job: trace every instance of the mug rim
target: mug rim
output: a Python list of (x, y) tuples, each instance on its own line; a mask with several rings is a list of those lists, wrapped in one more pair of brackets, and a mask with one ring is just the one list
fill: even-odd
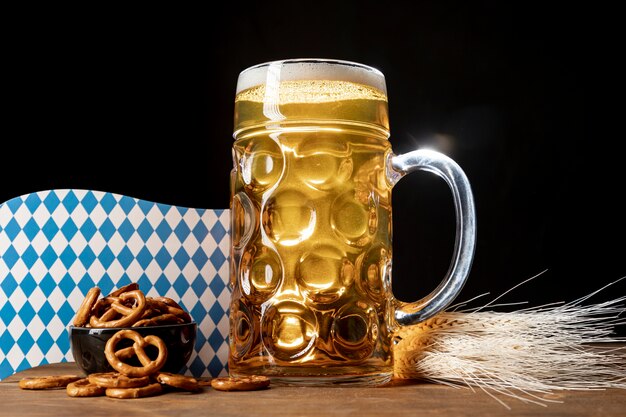
[(236, 95), (247, 89), (264, 84), (272, 86), (272, 90), (276, 90), (280, 82), (287, 80), (340, 80), (367, 85), (376, 89), (387, 95), (386, 81), (383, 72), (373, 67), (355, 62), (335, 59), (315, 58), (297, 58), (271, 61), (255, 65), (245, 69), (238, 76), (236, 88)]
[(384, 74), (379, 70), (371, 66), (353, 61), (327, 58), (291, 58), (289, 59), (284, 59), (280, 60), (268, 61), (248, 67), (240, 72), (239, 76), (245, 74), (246, 72), (273, 65), (298, 64), (306, 63), (315, 64), (325, 64), (352, 67), (362, 69), (373, 73), (384, 78)]

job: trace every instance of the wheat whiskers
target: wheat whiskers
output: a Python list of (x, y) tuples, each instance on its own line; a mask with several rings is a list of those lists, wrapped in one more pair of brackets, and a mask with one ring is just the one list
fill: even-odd
[(626, 389), (626, 347), (600, 348), (596, 344), (617, 343), (626, 342), (626, 338), (614, 336), (614, 327), (626, 324), (624, 316), (626, 296), (595, 304), (582, 305), (602, 289), (572, 302), (556, 306), (552, 304), (509, 312), (483, 311), (486, 306), (492, 307), (497, 298), (485, 306), (465, 311), (447, 311), (416, 325), (400, 328), (396, 334), (394, 367), (396, 376), (402, 378), (420, 378), (443, 384), (475, 387), (487, 393), (507, 407), (504, 401), (493, 395), (497, 393), (527, 402), (543, 405), (551, 400), (545, 395), (561, 390), (587, 390), (611, 388)]

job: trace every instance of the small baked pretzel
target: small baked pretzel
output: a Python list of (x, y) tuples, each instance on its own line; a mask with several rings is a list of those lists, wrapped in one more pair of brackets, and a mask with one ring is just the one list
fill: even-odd
[(169, 306), (177, 308), (182, 310), (182, 307), (172, 299), (168, 297), (158, 296), (157, 297), (153, 297), (153, 300), (156, 301), (161, 302)]
[(121, 349), (117, 351), (116, 350), (117, 357), (121, 360), (129, 359), (135, 356), (135, 352), (133, 346), (129, 346), (129, 347)]
[(155, 297), (148, 300), (151, 307), (160, 311), (164, 314), (172, 314), (180, 318), (185, 322), (191, 322), (192, 320), (190, 315), (177, 303), (173, 299), (166, 297)]
[(136, 327), (155, 326), (166, 324), (177, 324), (184, 323), (183, 319), (173, 314), (166, 313), (155, 317), (143, 319), (136, 322), (132, 327)]
[(77, 327), (81, 327), (88, 324), (92, 309), (95, 305), (101, 292), (100, 288), (96, 287), (92, 287), (89, 291), (80, 306), (73, 322), (73, 325)]
[(106, 396), (109, 397), (123, 399), (129, 399), (145, 397), (157, 395), (162, 393), (162, 388), (160, 383), (155, 383), (139, 388), (106, 388)]
[(19, 387), (23, 389), (27, 389), (34, 390), (55, 388), (66, 387), (70, 383), (81, 379), (81, 376), (71, 375), (61, 375), (59, 376), (49, 376), (29, 378), (24, 378), (19, 381)]
[(119, 313), (111, 308), (111, 305), (115, 302), (120, 302), (120, 298), (118, 297), (107, 296), (98, 300), (92, 310), (92, 315), (91, 315), (89, 324), (93, 327), (98, 327), (96, 323), (103, 322), (109, 322), (119, 317)]
[(182, 307), (172, 299), (167, 297), (153, 297), (152, 301), (161, 305), (167, 312), (171, 314), (178, 315), (182, 314), (184, 311)]
[(97, 386), (104, 388), (133, 388), (147, 386), (150, 382), (150, 378), (147, 376), (132, 378), (116, 372), (109, 372), (107, 373), (96, 373), (88, 375), (89, 382)]
[(198, 382), (198, 386), (201, 387), (211, 387), (212, 378), (202, 378), (197, 380)]
[(92, 309), (92, 315), (101, 316), (106, 312), (110, 310), (111, 304), (115, 301), (119, 301), (119, 297), (107, 296), (98, 300)]
[(214, 389), (222, 391), (246, 391), (257, 390), (267, 388), (270, 384), (270, 380), (268, 377), (259, 375), (254, 375), (246, 377), (227, 377), (215, 378), (211, 381), (211, 385)]
[[(99, 313), (103, 306), (110, 305), (109, 311), (108, 309), (99, 317), (93, 314), (90, 319), (90, 325), (93, 327), (105, 328), (124, 327), (129, 327), (142, 315), (146, 306), (146, 300), (144, 294), (139, 290), (134, 290), (123, 293), (118, 297), (104, 297), (96, 306), (96, 313)], [(135, 306), (129, 307), (123, 304), (131, 300), (135, 300)], [(121, 319), (115, 319), (116, 314), (122, 315)]]
[(200, 386), (198, 382), (195, 378), (182, 375), (178, 374), (174, 374), (165, 372), (161, 372), (156, 377), (157, 381), (161, 383), (172, 387), (181, 389), (187, 391), (194, 392), (200, 390)]
[(143, 319), (147, 319), (160, 315), (161, 313), (160, 311), (152, 309), (151, 306), (150, 302), (148, 298), (146, 298), (146, 301), (147, 305), (142, 315), (139, 319), (141, 320)]
[(90, 397), (101, 396), (105, 394), (105, 388), (96, 385), (91, 383), (88, 378), (85, 378), (71, 383), (67, 385), (66, 390), (68, 396), (73, 397)]
[[(156, 336), (150, 335), (144, 338), (138, 333), (132, 330), (120, 330), (111, 337), (107, 342), (105, 348), (105, 355), (110, 365), (119, 372), (127, 376), (134, 377), (148, 376), (157, 372), (162, 368), (166, 361), (168, 355), (167, 348), (163, 340)], [(123, 362), (115, 350), (118, 343), (124, 339), (129, 339), (135, 341), (132, 347), (143, 367), (137, 367), (129, 365)], [(147, 345), (152, 345), (158, 349), (158, 356), (155, 360), (151, 360), (146, 353), (144, 349)], [(124, 349), (124, 356), (126, 356), (128, 351)]]
[(118, 297), (122, 294), (129, 291), (138, 290), (139, 288), (138, 284), (136, 283), (131, 283), (129, 284), (124, 286), (114, 291), (107, 296), (112, 297)]

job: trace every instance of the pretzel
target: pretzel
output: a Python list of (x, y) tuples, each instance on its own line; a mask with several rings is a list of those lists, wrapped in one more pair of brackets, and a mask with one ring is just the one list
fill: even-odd
[(103, 388), (91, 383), (88, 378), (83, 378), (71, 383), (67, 385), (66, 390), (68, 396), (73, 397), (90, 397), (101, 396), (105, 394), (105, 388)]
[(106, 388), (106, 396), (109, 397), (123, 399), (129, 399), (145, 397), (157, 395), (162, 393), (162, 389), (161, 384), (157, 383), (153, 383), (144, 387), (136, 388)]
[(24, 378), (19, 381), (19, 387), (22, 389), (36, 390), (45, 389), (65, 387), (70, 383), (71, 383), (82, 378), (80, 376), (72, 375), (62, 375), (58, 376), (49, 376), (29, 378)]
[(136, 355), (133, 346), (129, 346), (129, 347), (118, 350), (116, 353), (119, 359), (123, 360), (125, 359), (129, 359)]
[(181, 375), (164, 372), (160, 372), (156, 377), (157, 381), (161, 383), (172, 387), (181, 389), (187, 391), (195, 392), (201, 389), (198, 381), (194, 378)]
[[(104, 312), (101, 317), (94, 315), (90, 317), (90, 325), (93, 327), (102, 327), (106, 328), (123, 327), (129, 326), (137, 320), (142, 315), (146, 305), (146, 300), (144, 294), (139, 290), (134, 290), (123, 293), (118, 297), (106, 297), (100, 301), (96, 307), (99, 311), (104, 305), (109, 304), (111, 308)], [(126, 307), (123, 303), (131, 299), (136, 301), (136, 307)], [(114, 319), (116, 313), (123, 316), (118, 319)]]
[(147, 304), (142, 315), (139, 319), (141, 320), (145, 319), (149, 319), (153, 317), (161, 315), (161, 312), (152, 308), (148, 298), (146, 298), (146, 302)]
[(191, 317), (180, 305), (170, 298), (166, 297), (156, 297), (154, 298), (148, 298), (148, 303), (149, 307), (155, 310), (159, 311), (164, 314), (172, 314), (182, 319), (183, 322), (191, 322)]
[(125, 292), (131, 291), (140, 289), (137, 283), (131, 283), (129, 284), (124, 286), (114, 291), (107, 296), (112, 297), (118, 297)]
[[(102, 298), (97, 301), (92, 309), (91, 314), (92, 312), (92, 316), (104, 316), (107, 312), (111, 311), (110, 307), (112, 303), (116, 301), (118, 302), (120, 301), (119, 297), (107, 296)], [(116, 315), (118, 313), (113, 310)], [(109, 317), (112, 319), (114, 316)]]
[(153, 301), (155, 301), (163, 303), (167, 305), (168, 306), (176, 308), (182, 310), (182, 307), (172, 299), (168, 297), (165, 297), (159, 296), (157, 297), (153, 297)]
[(74, 326), (90, 326), (96, 328), (133, 327), (154, 326), (175, 323), (191, 323), (194, 319), (176, 301), (167, 297), (146, 297), (138, 288), (138, 283), (131, 283), (112, 292), (108, 295), (98, 300), (100, 293), (98, 287), (91, 288), (82, 303), (73, 322)]
[(212, 378), (207, 378), (209, 379), (197, 379), (199, 387), (209, 387), (211, 386)]
[(103, 388), (133, 388), (147, 386), (150, 382), (150, 378), (147, 376), (133, 378), (114, 372), (109, 372), (107, 373), (95, 373), (88, 376), (88, 379), (90, 383)]
[(168, 313), (181, 317), (187, 314), (181, 306), (172, 299), (167, 297), (154, 297), (152, 300), (155, 302), (164, 304)]
[(211, 381), (211, 385), (214, 389), (222, 391), (246, 391), (263, 389), (270, 385), (270, 380), (267, 376), (253, 375), (252, 376), (235, 378), (231, 377), (215, 378)]
[(119, 302), (121, 298), (117, 297), (107, 296), (97, 301), (95, 305), (92, 310), (92, 314), (90, 318), (89, 325), (92, 327), (99, 327), (99, 321), (104, 322), (109, 322), (120, 316), (115, 310), (110, 308), (113, 302)]
[[(136, 377), (147, 376), (158, 372), (163, 366), (167, 358), (167, 349), (163, 340), (156, 336), (150, 335), (144, 338), (138, 333), (132, 330), (120, 330), (111, 337), (107, 342), (105, 346), (105, 355), (110, 365), (119, 372), (127, 376)], [(118, 343), (124, 339), (130, 339), (134, 341), (133, 348), (136, 355), (143, 366), (139, 367), (132, 366), (127, 364), (122, 361), (115, 350)], [(158, 350), (158, 356), (155, 360), (151, 360), (145, 352), (144, 347), (147, 345), (154, 345)], [(127, 354), (128, 350), (123, 353)]]
[(179, 324), (184, 322), (183, 319), (173, 314), (166, 313), (155, 317), (143, 319), (136, 322), (132, 327), (136, 327), (155, 326), (165, 324)]
[(81, 327), (88, 323), (91, 313), (92, 309), (96, 303), (101, 292), (100, 288), (96, 287), (92, 287), (88, 292), (80, 306), (73, 322), (73, 325), (77, 327)]

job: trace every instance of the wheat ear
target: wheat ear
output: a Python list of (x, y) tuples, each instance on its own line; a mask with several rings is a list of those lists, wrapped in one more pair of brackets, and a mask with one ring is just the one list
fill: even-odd
[(509, 312), (481, 311), (483, 307), (462, 312), (447, 311), (416, 325), (400, 328), (396, 334), (394, 350), (395, 376), (402, 378), (419, 378), (450, 385), (476, 387), (484, 391), (509, 408), (495, 393), (542, 405), (551, 401), (546, 394), (560, 390), (588, 390), (608, 388), (626, 389), (626, 348), (600, 348), (589, 344), (625, 342), (626, 338), (616, 337), (613, 333), (614, 327), (626, 324), (626, 319), (621, 316), (626, 310), (623, 304), (626, 296), (596, 304), (582, 305), (598, 291), (568, 304), (539, 307)]

